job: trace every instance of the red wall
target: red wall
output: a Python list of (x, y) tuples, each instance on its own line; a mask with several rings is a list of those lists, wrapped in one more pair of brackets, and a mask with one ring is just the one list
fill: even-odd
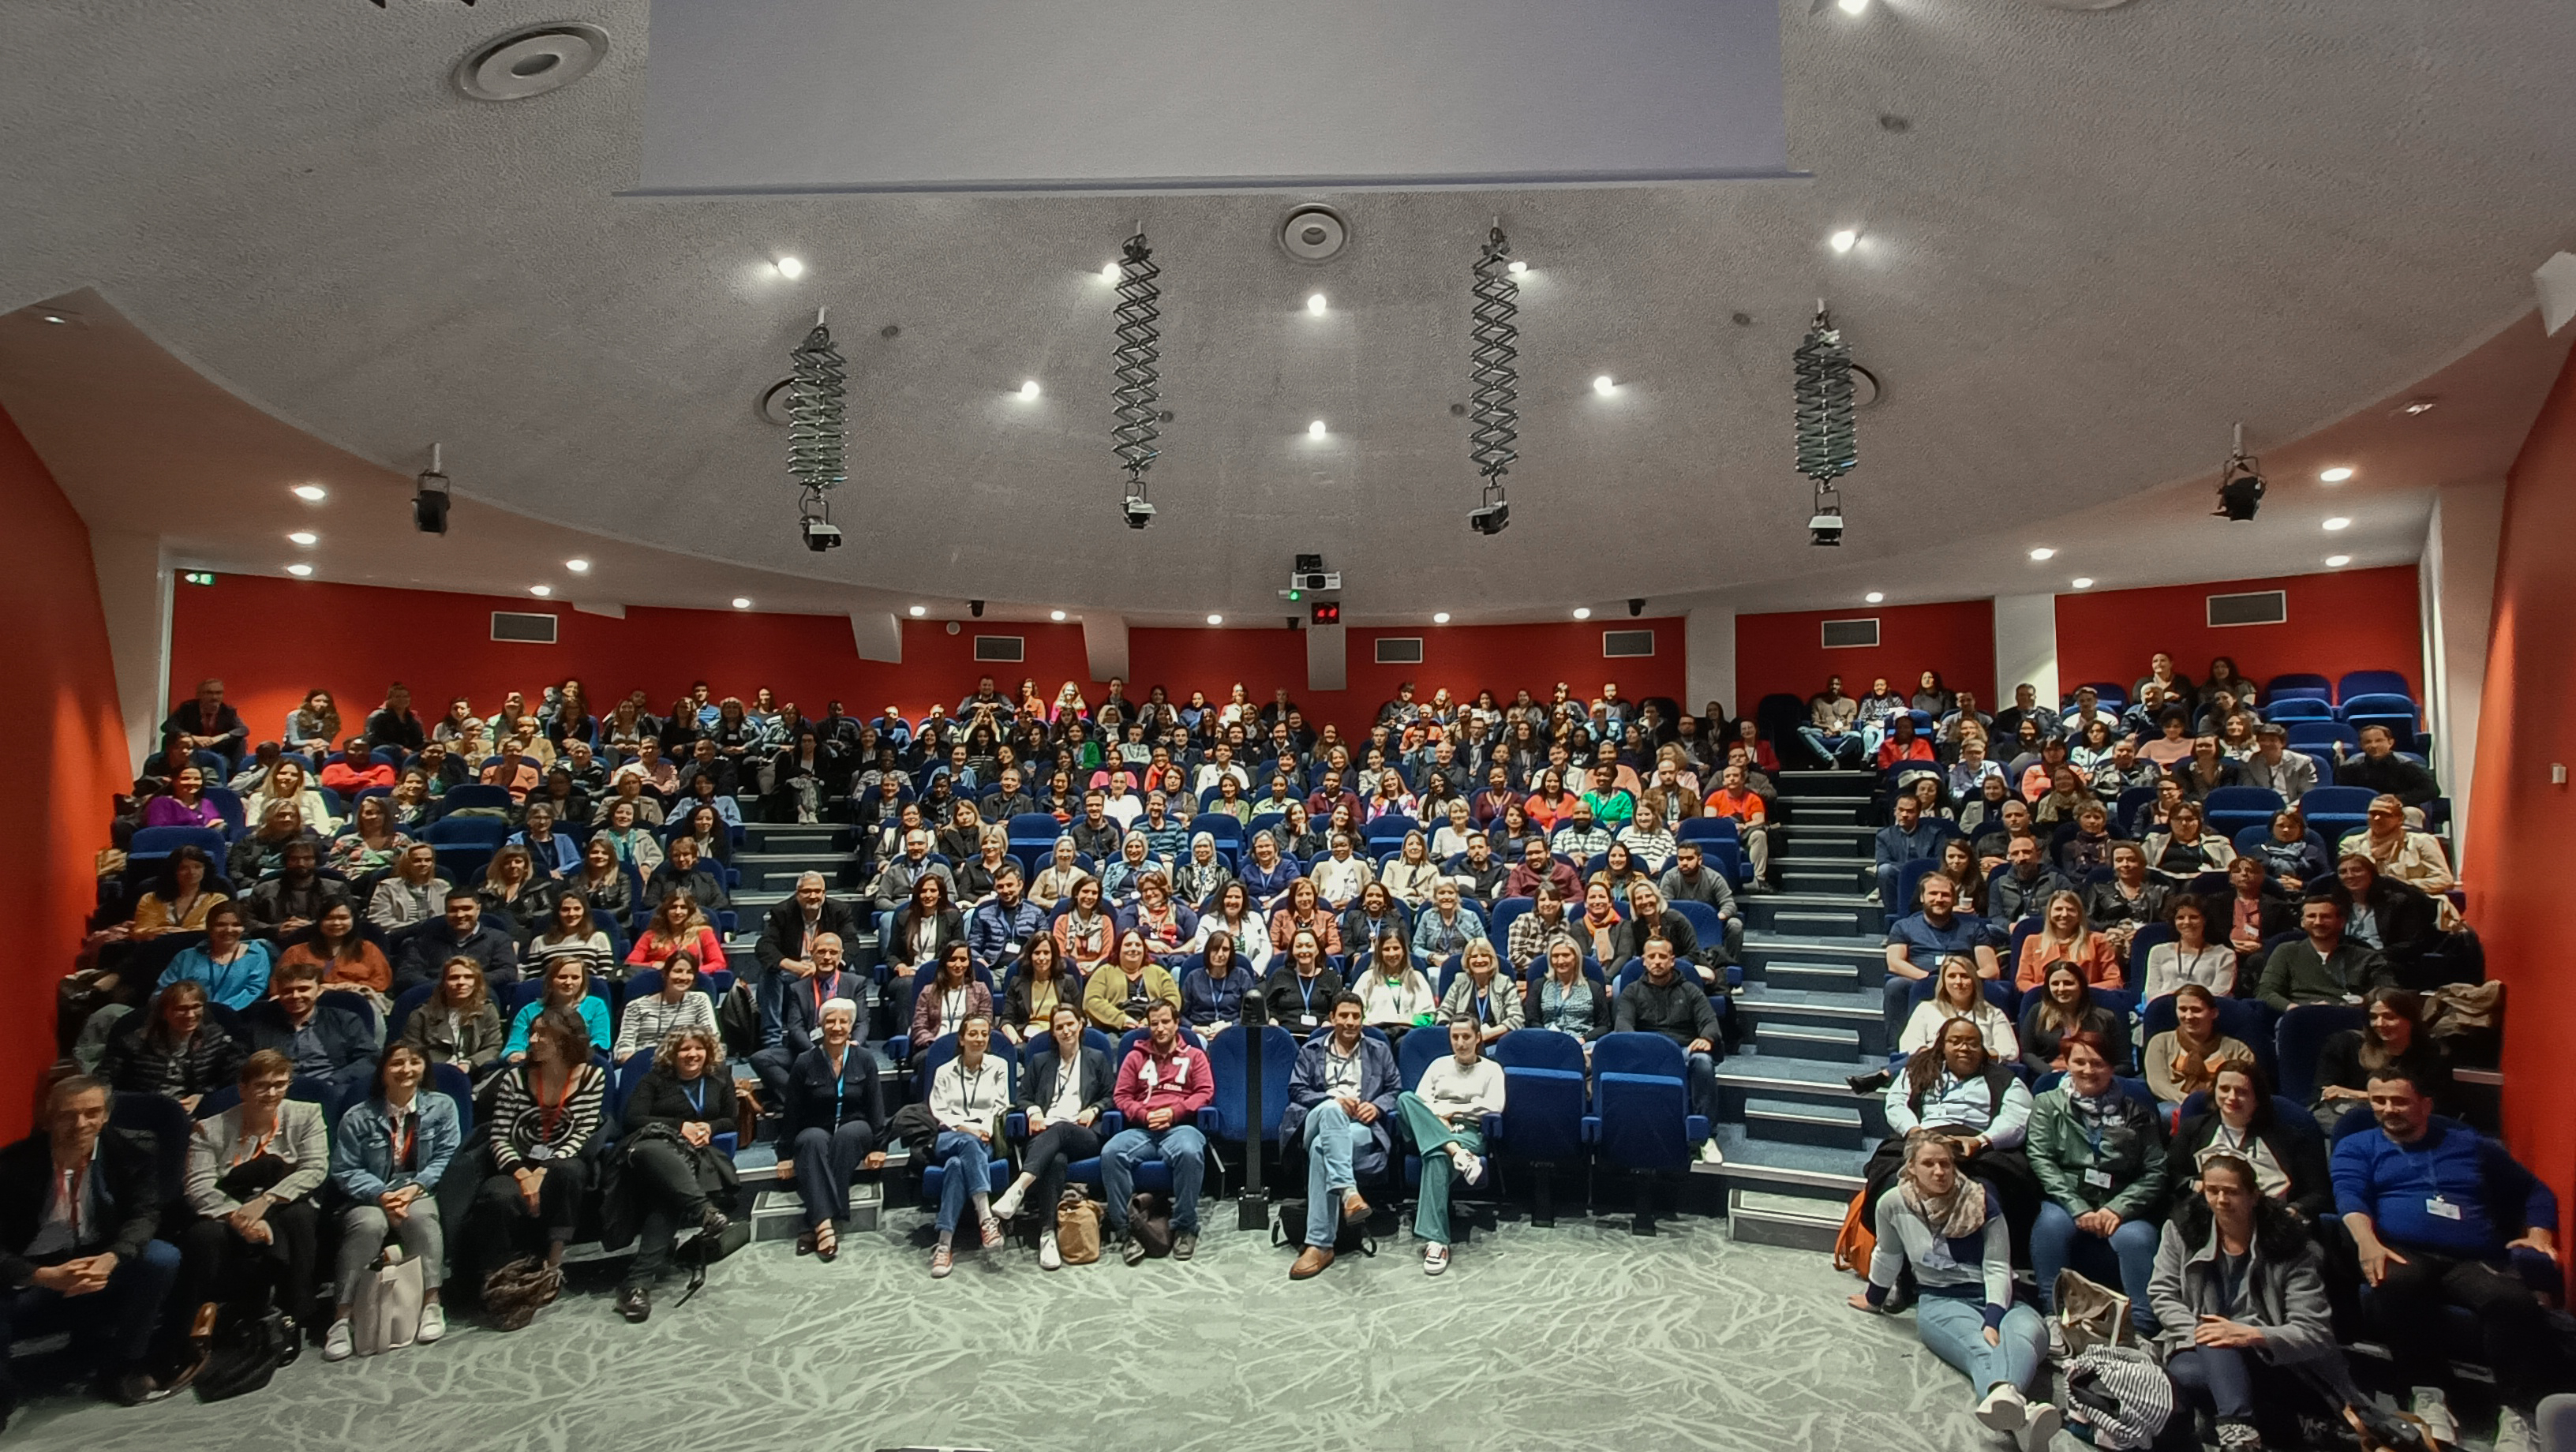
[(2550, 783), (2550, 764), (2576, 761), (2576, 735), (2558, 686), (2576, 655), (2576, 599), (2569, 595), (2568, 541), (2576, 538), (2576, 361), (2564, 371), (2508, 478), (2470, 814), (2468, 917), (2482, 935), (2489, 975), (2506, 983), (2505, 1122), (2507, 1140), (2518, 1156), (2556, 1190), (2563, 1208), (2576, 1194), (2576, 1114), (2571, 1114), (2565, 1050), (2576, 1030), (2576, 974), (2571, 974), (2565, 927), (2566, 863), (2576, 859), (2576, 818), (2569, 787)]
[[(2242, 675), (2259, 682), (2279, 673), (2312, 672), (2334, 679), (2351, 670), (2380, 669), (2403, 672), (2416, 699), (2422, 700), (2422, 646), (2417, 569), (2410, 565), (2265, 579), (2205, 583), (2156, 588), (2059, 594), (2056, 604), (2059, 679), (2065, 692), (2087, 681), (2117, 681), (2125, 687), (2148, 673), (2150, 655), (2159, 648), (2173, 655), (2178, 671), (2196, 681), (2204, 679), (2212, 656), (2231, 655)], [(2207, 595), (2274, 589), (2286, 592), (2287, 621), (2279, 625), (2211, 628), (2205, 624)]]
[[(1865, 695), (1873, 678), (1883, 676), (1899, 694), (1912, 695), (1924, 670), (1938, 671), (1947, 689), (1972, 691), (1988, 712), (1996, 707), (1992, 602), (1988, 599), (1904, 606), (1864, 606), (1847, 609), (1737, 616), (1736, 630), (1738, 699), (1729, 706), (1747, 715), (1766, 694), (1785, 693), (1805, 698), (1821, 691), (1828, 676), (1840, 674), (1848, 695)], [(1821, 643), (1823, 621), (1878, 618), (1881, 644), (1875, 648), (1824, 648)]]
[[(967, 621), (954, 637), (943, 622), (906, 621), (902, 665), (860, 661), (845, 617), (635, 608), (619, 619), (581, 614), (564, 605), (521, 598), (388, 589), (252, 576), (226, 576), (210, 587), (178, 586), (173, 626), (173, 695), (209, 675), (222, 678), (257, 740), (274, 737), (307, 690), (330, 689), (351, 732), (393, 679), (409, 684), (425, 720), (460, 693), (485, 713), (511, 688), (536, 696), (544, 684), (577, 675), (600, 704), (642, 687), (658, 712), (703, 675), (717, 695), (749, 696), (763, 684), (815, 716), (836, 696), (853, 715), (872, 716), (890, 704), (917, 718), (935, 699), (952, 707), (988, 672), (1006, 693), (1032, 677), (1045, 697), (1073, 679), (1097, 702), (1106, 683), (1090, 681), (1080, 625)], [(1195, 688), (1220, 703), (1237, 680), (1260, 702), (1283, 684), (1313, 719), (1360, 731), (1403, 679), (1416, 680), (1424, 697), (1443, 684), (1464, 697), (1490, 685), (1504, 700), (1524, 685), (1542, 698), (1560, 678), (1588, 697), (1612, 679), (1629, 698), (1682, 694), (1683, 621), (1662, 618), (1535, 625), (1348, 631), (1349, 690), (1307, 691), (1305, 634), (1287, 629), (1133, 629), (1129, 635), (1132, 697), (1160, 683), (1179, 701)], [(488, 616), (493, 609), (553, 613), (561, 621), (555, 646), (491, 642)], [(1603, 629), (1655, 628), (1657, 655), (1608, 661), (1600, 655)], [(1379, 635), (1421, 635), (1427, 659), (1419, 666), (1375, 666), (1374, 641)], [(978, 664), (972, 646), (978, 633), (1020, 635), (1027, 643), (1024, 663)], [(293, 620), (295, 629), (261, 632), (255, 649), (241, 637), (246, 624)]]
[(10, 681), (14, 707), (4, 716), (8, 758), (15, 764), (13, 816), (22, 826), (0, 836), (0, 877), (26, 898), (15, 970), (0, 978), (0, 1064), (7, 1065), (7, 1083), (0, 1087), (0, 1139), (15, 1139), (30, 1127), (36, 1077), (53, 1059), (54, 985), (77, 951), (86, 918), (96, 905), (94, 854), (107, 844), (113, 794), (129, 787), (123, 726), (86, 527), (12, 421), (0, 412), (0, 497), (12, 527), (0, 535), (0, 612), (12, 625), (0, 638), (0, 678)]

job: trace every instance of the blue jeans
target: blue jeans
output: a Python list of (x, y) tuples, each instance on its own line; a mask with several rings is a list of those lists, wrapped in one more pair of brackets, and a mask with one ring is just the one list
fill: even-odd
[[(180, 1252), (174, 1245), (157, 1239), (147, 1242), (139, 1256), (119, 1262), (103, 1289), (77, 1297), (32, 1287), (11, 1291), (0, 1288), (0, 1350), (13, 1339), (67, 1330), (73, 1339), (69, 1354), (80, 1368), (111, 1377), (139, 1365), (146, 1355), (162, 1307), (182, 1266)], [(0, 1353), (0, 1410), (17, 1404), (17, 1386), (6, 1355)], [(81, 1257), (77, 1254), (48, 1258), (47, 1264)]]
[(2045, 1356), (2046, 1334), (2041, 1316), (2028, 1305), (2017, 1303), (2008, 1309), (1999, 1328), (1999, 1345), (1989, 1346), (1984, 1338), (1983, 1299), (1928, 1295), (1919, 1296), (1915, 1308), (1919, 1338), (1939, 1359), (1964, 1373), (1971, 1382), (1973, 1397), (1980, 1400), (1996, 1385), (2007, 1382), (2024, 1392), (2034, 1388)]
[(1175, 1233), (1198, 1230), (1198, 1203), (1206, 1153), (1206, 1139), (1193, 1125), (1178, 1124), (1161, 1131), (1131, 1127), (1112, 1137), (1101, 1153), (1101, 1169), (1110, 1228), (1124, 1232), (1136, 1166), (1158, 1157), (1168, 1165), (1173, 1183), (1172, 1227)]
[(2115, 1272), (2122, 1290), (2132, 1301), (2132, 1322), (2142, 1334), (2152, 1336), (2159, 1328), (2147, 1295), (2161, 1231), (2146, 1220), (2123, 1219), (2107, 1241), (2078, 1228), (2072, 1213), (2052, 1200), (2043, 1202), (2030, 1235), (2031, 1258), (2044, 1309), (2055, 1312), (2054, 1294), (2059, 1271), (2070, 1266), (2098, 1281)]
[(1343, 1195), (1357, 1188), (1353, 1157), (1373, 1142), (1370, 1127), (1352, 1120), (1337, 1100), (1327, 1099), (1308, 1112), (1301, 1133), (1308, 1155), (1307, 1193), (1308, 1207), (1307, 1245), (1329, 1249), (1335, 1242), (1341, 1220)]
[(1876, 889), (1887, 920), (1892, 923), (1896, 919), (1906, 915), (1911, 909), (1910, 905), (1901, 905), (1898, 901), (1903, 869), (1902, 864), (1879, 863), (1874, 866)]
[(1799, 737), (1826, 767), (1838, 765), (1848, 768), (1856, 768), (1864, 761), (1864, 738), (1854, 732), (1839, 732), (1829, 736), (1816, 727), (1810, 725), (1797, 728)]
[(1912, 989), (1917, 981), (1890, 970), (1886, 975), (1883, 988), (1883, 1008), (1888, 1044), (1893, 1050), (1912, 1012)]
[(969, 1132), (943, 1129), (938, 1136), (932, 1152), (932, 1161), (945, 1167), (936, 1228), (944, 1234), (954, 1230), (970, 1197), (989, 1194), (990, 1154), (985, 1142)]
[(1701, 1117), (1714, 1127), (1717, 1119), (1718, 1097), (1716, 1078), (1716, 1056), (1706, 1051), (1686, 1054), (1686, 1073), (1689, 1113)]

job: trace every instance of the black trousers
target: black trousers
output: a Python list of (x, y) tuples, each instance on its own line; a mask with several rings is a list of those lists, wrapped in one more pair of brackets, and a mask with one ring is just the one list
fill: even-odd
[(2441, 1310), (2452, 1305), (2469, 1309), (2478, 1320), (2486, 1365), (2493, 1371), (2500, 1400), (2528, 1413), (2540, 1396), (2559, 1389), (2564, 1381), (2554, 1337), (2547, 1326), (2544, 1308), (2510, 1267), (2448, 1257), (2411, 1247), (2399, 1249), (2406, 1263), (2389, 1263), (2385, 1280), (2373, 1291), (2380, 1324), (2399, 1367), (2408, 1375), (2439, 1377), (2448, 1364)]
[(1039, 1208), (1040, 1225), (1052, 1228), (1054, 1208), (1064, 1192), (1071, 1162), (1099, 1155), (1104, 1141), (1093, 1127), (1069, 1121), (1052, 1122), (1030, 1141), (1023, 1155), (1023, 1171), (1036, 1177), (1032, 1193), (1025, 1203)]
[(551, 1244), (576, 1239), (580, 1212), (595, 1174), (590, 1163), (577, 1157), (546, 1161), (536, 1210), (531, 1213), (512, 1174), (496, 1172), (483, 1179), (472, 1206), (467, 1237), (472, 1247), (469, 1265), (471, 1283), (478, 1292), (483, 1278), (492, 1270), (519, 1256), (544, 1254)]
[(178, 1296), (182, 1322), (205, 1302), (262, 1299), (273, 1288), (279, 1308), (301, 1320), (312, 1315), (317, 1244), (317, 1210), (310, 1198), (272, 1205), (263, 1217), (273, 1233), (270, 1245), (258, 1245), (244, 1239), (225, 1218), (202, 1218), (190, 1224), (179, 1238), (182, 1261)]
[(679, 1230), (699, 1226), (708, 1208), (710, 1195), (721, 1187), (721, 1179), (682, 1145), (656, 1139), (639, 1142), (627, 1151), (628, 1190), (645, 1207), (638, 1230), (638, 1253), (627, 1272), (626, 1285), (652, 1285), (669, 1271)]

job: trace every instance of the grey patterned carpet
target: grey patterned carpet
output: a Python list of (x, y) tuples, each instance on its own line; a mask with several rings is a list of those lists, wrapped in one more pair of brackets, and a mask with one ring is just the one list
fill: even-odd
[(1460, 1249), (1447, 1276), (1426, 1279), (1413, 1240), (1399, 1233), (1371, 1260), (1347, 1258), (1313, 1282), (1289, 1284), (1286, 1252), (1232, 1226), (1230, 1204), (1193, 1263), (1102, 1264), (1041, 1273), (1029, 1251), (963, 1254), (953, 1279), (934, 1283), (909, 1234), (922, 1217), (899, 1210), (886, 1231), (850, 1236), (830, 1267), (763, 1243), (726, 1262), (685, 1309), (668, 1289), (645, 1325), (628, 1327), (610, 1306), (611, 1274), (595, 1267), (529, 1329), (510, 1336), (461, 1325), (440, 1345), (327, 1366), (311, 1350), (262, 1393), (209, 1407), (187, 1397), (133, 1411), (69, 1397), (38, 1400), (21, 1412), (8, 1440), (29, 1449), (321, 1452), (741, 1448), (1246, 1449), (1730, 1448), (1814, 1452), (2009, 1448), (1968, 1418), (1966, 1385), (1917, 1343), (1910, 1320), (1868, 1320), (1840, 1304), (1857, 1284), (1818, 1254), (1731, 1243), (1715, 1220), (1667, 1221), (1658, 1239), (1632, 1237), (1623, 1218), (1507, 1226)]

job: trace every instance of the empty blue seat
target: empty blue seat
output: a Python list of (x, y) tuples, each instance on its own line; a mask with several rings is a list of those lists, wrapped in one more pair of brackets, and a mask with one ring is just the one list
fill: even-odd
[(2313, 1102), (2316, 1091), (2316, 1068), (2325, 1041), (2338, 1031), (2363, 1029), (2368, 1019), (2364, 1007), (2336, 1004), (2295, 1005), (2279, 1017), (2273, 1035), (2278, 1072), (2273, 1081), (2278, 1092), (2303, 1104)]
[(2357, 731), (2345, 723), (2334, 721), (2302, 720), (2287, 722), (2284, 727), (2289, 746), (2305, 748), (2331, 748), (2339, 744), (2347, 750), (2357, 750), (2359, 743)]
[(128, 846), (129, 860), (165, 857), (181, 846), (196, 846), (214, 861), (216, 871), (221, 872), (227, 845), (225, 832), (211, 827), (142, 827), (133, 833)]
[(1613, 1032), (1596, 1041), (1593, 1052), (1596, 1098), (1594, 1112), (1583, 1121), (1586, 1135), (1604, 1162), (1639, 1177), (1635, 1232), (1653, 1234), (1654, 1215), (1649, 1177), (1688, 1170), (1693, 1145), (1709, 1136), (1707, 1119), (1690, 1114), (1683, 1048), (1661, 1034)]
[(2268, 702), (2286, 699), (2309, 699), (2329, 702), (2332, 697), (2331, 683), (2326, 676), (2312, 673), (2286, 673), (2271, 677), (2263, 688), (2262, 699)]
[[(1252, 1028), (1235, 1028), (1219, 1034), (1208, 1051), (1215, 1095), (1198, 1120), (1199, 1127), (1211, 1138), (1239, 1142), (1250, 1140), (1248, 1061)], [(1268, 1023), (1256, 1031), (1261, 1035), (1262, 1075), (1260, 1141), (1277, 1145), (1298, 1046), (1293, 1036), (1282, 1026)]]
[(2382, 694), (2406, 696), (2411, 695), (2411, 684), (2403, 672), (2385, 670), (2363, 670), (2344, 673), (2336, 684), (2335, 699), (2339, 702), (2348, 702), (2363, 695)]
[(2286, 804), (2280, 794), (2268, 788), (2241, 786), (2212, 788), (2203, 802), (2206, 825), (2212, 830), (2231, 837), (2239, 830), (2248, 826), (2268, 827), (2271, 818)]
[(2367, 825), (2367, 807), (2375, 794), (2365, 787), (2321, 786), (2312, 789), (2301, 798), (2300, 806), (2310, 825), (2331, 848), (2345, 832)]
[(2301, 720), (2334, 719), (2334, 708), (2320, 696), (2314, 697), (2299, 697), (2277, 698), (2267, 701), (2260, 713), (2265, 719), (2284, 723)]
[(417, 839), (435, 846), (456, 845), (474, 845), (495, 849), (504, 842), (510, 831), (508, 824), (499, 818), (470, 816), (466, 817), (448, 816), (428, 823), (416, 833)]

